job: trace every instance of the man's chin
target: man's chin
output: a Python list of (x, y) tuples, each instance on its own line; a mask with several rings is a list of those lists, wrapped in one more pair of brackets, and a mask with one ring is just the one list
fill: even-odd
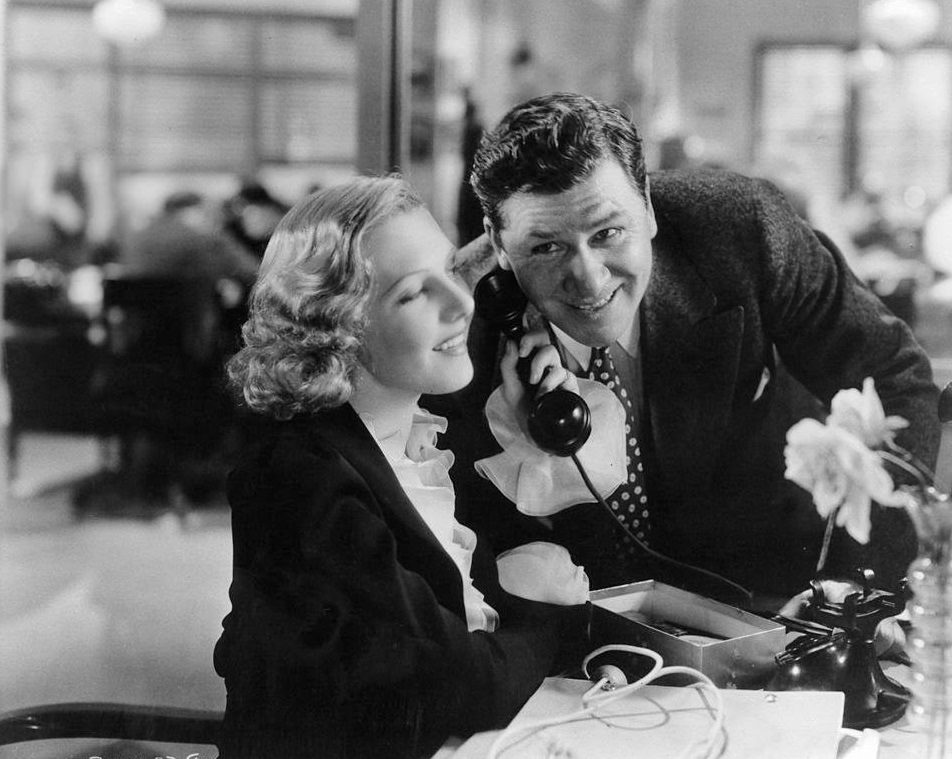
[(594, 347), (609, 345), (623, 336), (633, 323), (637, 309), (626, 308), (626, 302), (612, 302), (598, 314), (587, 312), (572, 308), (562, 308), (558, 314), (552, 314), (551, 322), (579, 343)]
[(592, 347), (607, 346), (620, 338), (625, 332), (624, 327), (614, 324), (598, 325), (581, 323), (577, 320), (566, 328), (559, 327), (579, 343)]

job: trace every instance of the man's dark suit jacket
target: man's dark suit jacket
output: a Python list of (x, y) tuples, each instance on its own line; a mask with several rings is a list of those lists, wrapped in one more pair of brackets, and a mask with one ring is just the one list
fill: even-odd
[(234, 550), (232, 608), (215, 651), (215, 669), (226, 679), (227, 703), (221, 757), (253, 759), (304, 757), (411, 757), (432, 755), (447, 737), (505, 725), (548, 673), (578, 664), (577, 655), (586, 651), (589, 606), (560, 607), (525, 601), (506, 594), (499, 587), (493, 553), (479, 540), (473, 559), (473, 581), (501, 617), (495, 633), (468, 632), (459, 571), (410, 503), (382, 452), (349, 405), (308, 418), (276, 423), (260, 444), (248, 452), (229, 480)]
[[(771, 184), (725, 172), (659, 172), (650, 176), (650, 191), (659, 229), (653, 242), (654, 270), (641, 310), (641, 339), (646, 417), (641, 433), (654, 532), (653, 546), (671, 557), (716, 571), (755, 590), (782, 595), (802, 590), (813, 574), (824, 528), (808, 493), (784, 478), (785, 430), (805, 415), (822, 418), (833, 395), (842, 388), (861, 387), (864, 377), (873, 377), (887, 414), (904, 416), (911, 424), (897, 441), (933, 467), (940, 435), (930, 363), (905, 324), (891, 315), (869, 289), (859, 282), (833, 244), (824, 244)], [(683, 574), (662, 563), (636, 569), (611, 554), (613, 520), (594, 504), (584, 504), (554, 518), (554, 534), (588, 570), (594, 587), (617, 584), (650, 575), (716, 594), (719, 589), (691, 573)], [(871, 543), (861, 547), (837, 529), (831, 555), (831, 568), (840, 574), (859, 564), (871, 565), (886, 586), (899, 581), (915, 552), (912, 524), (899, 509), (875, 509)], [(440, 412), (449, 415), (454, 451), (469, 451), (474, 460), (498, 450), (485, 428), (481, 410), (492, 384), (498, 341), (478, 319), (470, 338), (478, 380)], [(483, 529), (516, 535), (522, 525), (483, 489), (484, 502), (473, 519), (488, 522)]]

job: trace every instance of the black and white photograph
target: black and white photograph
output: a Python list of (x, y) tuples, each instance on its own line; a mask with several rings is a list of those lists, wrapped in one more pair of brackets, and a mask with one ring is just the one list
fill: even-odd
[(0, 759), (952, 759), (952, 0), (84, 0), (0, 0)]

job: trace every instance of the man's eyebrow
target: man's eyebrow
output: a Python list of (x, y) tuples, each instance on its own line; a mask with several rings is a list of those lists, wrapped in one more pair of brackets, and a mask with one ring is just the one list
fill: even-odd
[[(616, 221), (623, 216), (623, 212), (617, 209), (611, 209), (604, 212), (587, 222), (587, 226), (593, 228), (607, 226)], [(526, 235), (526, 239), (530, 238), (541, 240), (549, 240), (558, 236), (558, 232), (549, 230), (539, 229), (530, 229)]]
[(601, 227), (609, 225), (624, 215), (619, 209), (611, 209), (604, 212), (593, 220), (591, 224), (592, 227)]

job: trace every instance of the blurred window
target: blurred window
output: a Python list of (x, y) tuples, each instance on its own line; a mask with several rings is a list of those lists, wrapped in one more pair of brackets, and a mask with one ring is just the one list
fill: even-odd
[(259, 105), (262, 157), (265, 161), (318, 161), (336, 163), (350, 163), (356, 151), (357, 129), (357, 112), (356, 89), (347, 82), (330, 80), (316, 81), (284, 81), (268, 80), (262, 84)]
[(163, 28), (158, 37), (142, 44), (118, 49), (120, 66), (137, 66), (185, 69), (191, 71), (225, 71), (233, 73), (254, 73), (254, 51), (256, 24), (250, 19), (218, 15), (192, 14), (178, 14), (170, 8)]
[(927, 198), (936, 199), (948, 193), (952, 157), (950, 141), (952, 134), (952, 50), (922, 48), (887, 60), (881, 69), (865, 76), (859, 85), (858, 110), (859, 178), (866, 177), (893, 190), (903, 190), (911, 185), (923, 189)]
[(354, 19), (329, 19), (319, 24), (301, 24), (293, 21), (269, 19), (261, 23), (261, 53), (262, 67), (269, 72), (291, 72), (304, 71), (338, 75), (348, 79), (357, 68)]
[(797, 46), (771, 47), (763, 51), (760, 61), (759, 116), (756, 143), (757, 161), (762, 165), (770, 165), (780, 160), (797, 164), (802, 175), (813, 190), (832, 198), (838, 197), (844, 187), (846, 120), (848, 108), (848, 85), (847, 62), (844, 51), (837, 46)]
[(252, 94), (244, 81), (239, 78), (150, 73), (121, 74), (119, 82), (119, 115), (122, 125), (119, 135), (119, 163), (126, 170), (145, 171), (212, 169), (245, 165), (250, 142), (249, 125), (253, 119)]
[(904, 197), (910, 188), (931, 203), (949, 192), (952, 157), (952, 48), (928, 47), (894, 55), (874, 49), (855, 50), (843, 45), (771, 43), (762, 47), (758, 54), (757, 125), (754, 150), (756, 162), (768, 165), (779, 158), (795, 165), (814, 191), (834, 200), (856, 189), (872, 189), (889, 197)]
[(166, 22), (158, 36), (134, 47), (110, 47), (94, 33), (89, 8), (43, 0), (22, 0), (9, 5), (7, 32), (10, 102), (8, 131), (11, 148), (40, 151), (110, 149), (117, 173), (197, 171), (241, 172), (263, 164), (327, 163), (335, 167), (356, 162), (356, 39), (354, 18), (293, 13), (264, 13), (168, 8)]
[(104, 69), (76, 67), (38, 66), (18, 71), (10, 77), (8, 100), (9, 109), (8, 136), (10, 144), (22, 152), (39, 152), (51, 146), (71, 145), (82, 151), (102, 150), (108, 145), (109, 79)]
[(91, 12), (87, 9), (42, 7), (23, 8), (14, 6), (9, 9), (7, 34), (9, 57), (12, 62), (40, 61), (67, 63), (86, 62), (103, 64), (108, 59), (108, 44), (94, 32)]

